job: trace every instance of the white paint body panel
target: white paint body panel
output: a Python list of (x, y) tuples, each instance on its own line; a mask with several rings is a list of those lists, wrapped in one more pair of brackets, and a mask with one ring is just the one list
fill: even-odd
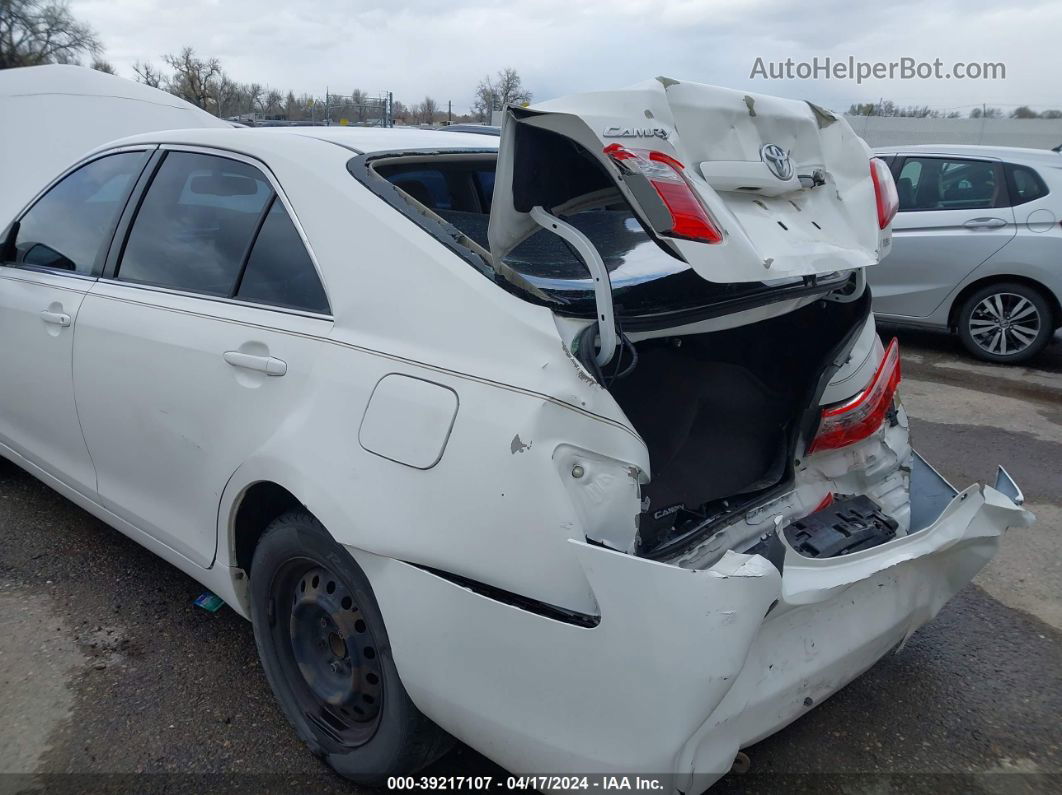
[[(92, 281), (38, 272), (0, 270), (0, 383), (0, 441), (36, 463), (47, 463), (61, 477), (75, 487), (90, 493), (96, 489), (95, 474), (77, 417), (70, 365), (74, 334), (73, 324)], [(69, 327), (46, 324), (40, 316), (45, 311), (67, 315), (72, 319)]]
[[(98, 499), (102, 505), (203, 567), (212, 564), (216, 544), (217, 502), (232, 473), (285, 426), (297, 426), (307, 420), (297, 408), (313, 385), (311, 375), (318, 350), (311, 337), (328, 335), (332, 323), (113, 282), (97, 282), (82, 305), (73, 352), (74, 384), (78, 411), (98, 480)], [(288, 364), (288, 373), (281, 378), (230, 366), (223, 357), (227, 350), (277, 357)]]
[(429, 469), (437, 464), (444, 454), (446, 443), (457, 416), (459, 403), (456, 391), (435, 383), (398, 374), (387, 374), (376, 385), (361, 421), (358, 437), (362, 448), (386, 459), (418, 469)]
[(974, 486), (954, 498), (931, 527), (865, 552), (833, 560), (807, 560), (788, 550), (784, 575), (760, 557), (730, 553), (711, 569), (693, 570), (640, 559), (573, 541), (572, 549), (600, 609), (601, 622), (594, 628), (577, 627), (504, 605), (404, 563), (351, 550), (371, 578), (385, 614), (399, 672), (417, 704), (437, 722), (508, 769), (522, 773), (671, 773), (676, 791), (699, 791), (729, 770), (737, 750), (776, 731), (825, 698), (861, 673), (925, 622), (994, 555), (1003, 527), (1026, 524), (1029, 515), (993, 488)]
[[(926, 528), (845, 560), (806, 561), (788, 553), (784, 577), (763, 558), (713, 550), (712, 561), (654, 562), (634, 556), (624, 542), (640, 509), (639, 486), (653, 476), (646, 447), (613, 398), (574, 361), (564, 342), (570, 329), (550, 311), (503, 290), (350, 176), (344, 168), (360, 142), (382, 148), (461, 146), (460, 135), (432, 138), (426, 131), (264, 131), (223, 129), (154, 133), (126, 141), (205, 147), (251, 157), (276, 180), (320, 267), (333, 317), (317, 317), (102, 280), (0, 270), (0, 329), (26, 343), (24, 351), (0, 345), (0, 453), (197, 579), (246, 616), (246, 580), (235, 558), (234, 520), (247, 489), (263, 481), (280, 484), (307, 507), (364, 568), (381, 606), (399, 672), (416, 705), (447, 730), (514, 772), (675, 772), (675, 786), (689, 792), (694, 773), (709, 780), (727, 769), (737, 749), (775, 730), (857, 675), (934, 613), (990, 557), (1005, 527), (1028, 522), (1028, 515), (992, 488), (971, 487), (951, 501)], [(906, 416), (859, 445), (803, 461), (793, 492), (745, 516), (746, 534), (811, 508), (826, 489), (868, 493), (898, 517), (910, 515)], [(426, 571), (427, 566), (569, 611), (601, 617), (593, 629), (559, 621), (475, 593)], [(841, 399), (861, 390), (880, 357), (880, 343), (868, 322), (829, 394)], [(240, 370), (224, 358), (231, 351), (276, 357), (286, 365), (282, 377)], [(34, 326), (32, 313), (60, 299), (74, 321), (56, 336)], [(615, 550), (586, 544), (588, 534), (608, 540)]]
[[(685, 164), (688, 181), (724, 233), (723, 243), (709, 244), (676, 238), (666, 238), (701, 277), (712, 282), (735, 283), (820, 274), (869, 267), (887, 254), (891, 239), (889, 231), (878, 229), (875, 196), (869, 172), (870, 150), (843, 118), (803, 102), (694, 83), (658, 78), (623, 89), (575, 95), (508, 112), (504, 121), (489, 233), (491, 250), (497, 261), (535, 229), (529, 214), (515, 207), (512, 192), (516, 127), (522, 124), (568, 136), (614, 172), (602, 149), (611, 143), (663, 152)], [(787, 190), (734, 191), (733, 171), (756, 169), (762, 164), (760, 150), (765, 144), (776, 144), (788, 152), (796, 175), (822, 171), (826, 184), (804, 190), (797, 178), (777, 183)], [(622, 180), (617, 186), (637, 212), (639, 205)], [(713, 183), (713, 162), (728, 175)]]

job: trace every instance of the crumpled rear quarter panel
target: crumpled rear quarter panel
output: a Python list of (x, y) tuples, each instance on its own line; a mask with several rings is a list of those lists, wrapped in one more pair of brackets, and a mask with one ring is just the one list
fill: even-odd
[(846, 558), (809, 561), (788, 550), (784, 577), (762, 557), (727, 553), (712, 569), (684, 569), (573, 541), (569, 542), (599, 607), (600, 623), (591, 629), (553, 620), (491, 599), (408, 564), (351, 549), (371, 580), (386, 619), (396, 666), (416, 705), (440, 725), (512, 772), (544, 774), (624, 773), (667, 776), (677, 791), (701, 791), (729, 769), (737, 750), (781, 728), (852, 680), (934, 615), (992, 556), (1006, 527), (1029, 523), (1031, 516), (992, 488), (973, 486), (952, 499), (929, 528)]

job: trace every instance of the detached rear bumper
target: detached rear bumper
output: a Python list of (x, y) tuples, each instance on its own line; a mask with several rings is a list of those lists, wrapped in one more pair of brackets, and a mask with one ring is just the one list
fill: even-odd
[(738, 749), (774, 732), (852, 680), (929, 619), (991, 558), (1006, 527), (1030, 524), (1032, 516), (1020, 507), (1020, 492), (1002, 470), (995, 488), (974, 485), (959, 494), (917, 456), (912, 480), (912, 533), (878, 547), (835, 559), (811, 560), (788, 549), (782, 574), (762, 557), (729, 553), (709, 570), (688, 570), (572, 541), (600, 609), (600, 624), (586, 629), (488, 598), (408, 564), (351, 550), (371, 579), (386, 620), (396, 666), (416, 705), (443, 727), (514, 773), (561, 774), (620, 773), (669, 776), (674, 788), (688, 793), (702, 790), (728, 770)]

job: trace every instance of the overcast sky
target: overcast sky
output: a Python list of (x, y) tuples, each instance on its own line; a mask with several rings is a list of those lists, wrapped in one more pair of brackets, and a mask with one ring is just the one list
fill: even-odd
[[(132, 63), (146, 59), (158, 63), (162, 54), (190, 44), (203, 56), (217, 56), (234, 80), (261, 82), (277, 89), (311, 93), (390, 90), (407, 104), (431, 95), (444, 107), (452, 99), (456, 111), (466, 111), (479, 78), (504, 66), (516, 67), (538, 100), (578, 91), (620, 87), (658, 75), (807, 99), (843, 111), (852, 102), (890, 98), (901, 104), (925, 104), (967, 112), (972, 105), (1062, 107), (1062, 0), (903, 0), (870, 8), (855, 0), (656, 0), (454, 0), (450, 2), (349, 0), (72, 0), (73, 13), (96, 28), (106, 46), (106, 56), (123, 76), (132, 77)], [(804, 61), (814, 56), (875, 61), (942, 59), (947, 71), (955, 61), (1005, 63), (1006, 80), (875, 80), (858, 85), (849, 80), (750, 80), (755, 59)]]

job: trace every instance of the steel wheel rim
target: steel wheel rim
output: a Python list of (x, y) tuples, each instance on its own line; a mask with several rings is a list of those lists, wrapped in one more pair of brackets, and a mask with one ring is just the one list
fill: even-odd
[(291, 561), (278, 571), (274, 581), (271, 627), (280, 652), (281, 662), (299, 709), (320, 737), (341, 748), (359, 747), (372, 738), (379, 724), (384, 699), (383, 674), (376, 642), (361, 612), (356, 596), (338, 576), (317, 562), (303, 559)]
[(988, 295), (974, 307), (968, 322), (968, 331), (975, 344), (985, 352), (998, 356), (1015, 355), (1028, 349), (1038, 337), (1042, 322), (1039, 311), (1033, 302), (1023, 296), (1013, 293), (1002, 292)]

